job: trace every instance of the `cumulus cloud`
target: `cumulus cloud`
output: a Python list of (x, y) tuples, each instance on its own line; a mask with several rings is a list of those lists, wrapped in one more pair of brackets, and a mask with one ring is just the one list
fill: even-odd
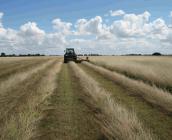
[(72, 23), (68, 22), (64, 22), (60, 20), (62, 19), (57, 19), (59, 18), (55, 19), (52, 21), (53, 27), (55, 29), (59, 32), (61, 32), (65, 34), (69, 34), (70, 32), (70, 28), (71, 30)]
[(121, 16), (125, 14), (126, 13), (122, 10), (120, 10), (112, 11), (111, 9), (110, 14), (112, 16)]
[(35, 53), (62, 54), (65, 47), (74, 47), (80, 53), (95, 53), (108, 54), (143, 53), (151, 53), (155, 50), (165, 52), (164, 49), (169, 51), (166, 53), (172, 53), (172, 30), (168, 26), (166, 22), (162, 18), (158, 18), (152, 21), (150, 19), (151, 14), (147, 11), (140, 14), (128, 13), (122, 12), (119, 10), (116, 11), (116, 15), (124, 15), (119, 19), (107, 24), (101, 16), (97, 16), (89, 19), (78, 19), (74, 25), (69, 22), (65, 22), (60, 19), (54, 19), (52, 22), (53, 32), (48, 33), (39, 27), (36, 22), (28, 22), (20, 26), (19, 30), (15, 30), (10, 28), (4, 28), (1, 21), (2, 21), (3, 13), (0, 14), (0, 52), (4, 51), (8, 53)]
[(76, 24), (76, 26), (78, 34), (94, 34), (96, 35), (101, 33), (105, 31), (104, 30), (102, 22), (102, 18), (100, 16), (96, 16), (96, 17), (89, 20), (83, 19), (79, 19)]
[[(121, 20), (116, 20), (109, 26), (103, 24), (103, 20), (96, 20), (98, 18), (93, 18), (89, 20), (84, 20), (86, 19), (79, 20), (79, 24), (79, 28), (78, 30), (82, 33), (87, 33), (94, 34), (96, 35), (96, 39), (87, 41), (88, 40), (81, 40), (79, 44), (77, 39), (77, 44), (81, 45), (81, 41), (82, 42), (88, 46), (91, 44), (98, 47), (95, 50), (101, 49), (102, 51), (105, 47), (107, 49), (105, 52), (109, 52), (107, 50), (110, 50), (113, 48), (110, 52), (114, 52), (114, 48), (118, 48), (118, 51), (120, 50), (119, 48), (124, 48), (126, 47), (131, 50), (139, 53), (139, 51), (143, 54), (145, 49), (145, 53), (152, 52), (157, 50), (162, 49), (162, 52), (165, 44), (164, 41), (167, 44), (171, 43), (170, 38), (171, 40), (171, 31), (169, 30), (167, 25), (163, 19), (159, 18), (151, 22), (150, 19), (151, 14), (147, 11), (146, 11), (141, 14), (125, 14), (122, 18)], [(97, 21), (96, 24), (90, 24), (90, 23), (94, 22)], [(125, 49), (121, 49), (124, 51), (119, 53), (125, 53)], [(94, 26), (94, 29), (90, 28)]]
[(67, 44), (66, 40), (66, 36), (62, 33), (58, 32), (52, 33), (47, 33), (43, 30), (39, 28), (35, 22), (29, 22), (21, 26), (19, 30), (7, 29), (6, 29), (2, 27), (0, 29), (0, 51), (3, 51), (9, 53), (18, 53), (16, 54), (23, 53), (43, 53), (56, 54), (60, 52), (63, 52), (64, 49)]
[(110, 27), (110, 32), (114, 34), (119, 37), (140, 36), (141, 36), (145, 35), (148, 31), (147, 25), (149, 20), (150, 14), (150, 13), (146, 11), (142, 14), (137, 15), (135, 14), (125, 14), (123, 18), (124, 19), (114, 21), (112, 25)]
[(39, 28), (35, 22), (29, 22), (25, 24), (20, 27), (21, 34), (23, 35), (30, 36), (30, 37), (33, 36), (38, 36), (43, 35), (46, 33), (44, 31)]
[(83, 19), (79, 19), (77, 22), (75, 26), (76, 28), (76, 30), (74, 34), (77, 35), (88, 35), (95, 36), (96, 39), (100, 40), (104, 40), (112, 38), (112, 34), (109, 31), (109, 27), (104, 24), (103, 25), (103, 21), (102, 17), (98, 16), (97, 16), (93, 18), (92, 18), (89, 20)]

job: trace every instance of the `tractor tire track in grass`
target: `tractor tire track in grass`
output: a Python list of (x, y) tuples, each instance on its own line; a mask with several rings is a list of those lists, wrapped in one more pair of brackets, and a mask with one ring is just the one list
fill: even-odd
[(37, 136), (36, 136), (31, 139), (38, 140), (91, 140), (102, 140), (102, 136), (100, 132), (99, 128), (95, 122), (91, 112), (83, 102), (82, 103), (81, 97), (83, 93), (82, 89), (78, 85), (78, 81), (76, 81), (76, 79), (73, 75), (68, 66), (68, 64), (63, 64), (63, 66), (58, 78), (57, 79), (57, 88), (55, 89), (53, 94), (45, 101), (44, 106), (42, 112), (42, 118), (38, 124), (37, 129)]
[(158, 109), (153, 106), (151, 106), (141, 98), (140, 98), (137, 96), (135, 96), (125, 89), (116, 84), (112, 81), (105, 77), (105, 75), (102, 75), (98, 73), (93, 69), (82, 64), (80, 64), (80, 67), (98, 82), (99, 82), (100, 86), (104, 88), (109, 92), (112, 93), (112, 97), (121, 104), (125, 106), (129, 109), (135, 111), (138, 117), (143, 123), (147, 128), (151, 128), (149, 129), (162, 140), (171, 140), (172, 138), (172, 117), (163, 112), (159, 111)]
[[(26, 80), (21, 89), (20, 86), (16, 87), (13, 94), (17, 96), (18, 96), (17, 100), (13, 99), (12, 103), (10, 108), (6, 108), (5, 111), (9, 111), (5, 113), (3, 118), (1, 118), (1, 131), (0, 138), (4, 140), (12, 139), (24, 140), (29, 139), (30, 136), (31, 138), (33, 126), (30, 124), (38, 117), (39, 113), (37, 110), (36, 106), (42, 101), (45, 96), (51, 92), (52, 88), (51, 80), (53, 80), (52, 75), (57, 71), (53, 69), (55, 68), (59, 69), (56, 67), (61, 65), (56, 63), (58, 62), (54, 60), (48, 63), (44, 68), (39, 70), (35, 75), (33, 75)], [(18, 94), (22, 94), (20, 95), (16, 95)]]

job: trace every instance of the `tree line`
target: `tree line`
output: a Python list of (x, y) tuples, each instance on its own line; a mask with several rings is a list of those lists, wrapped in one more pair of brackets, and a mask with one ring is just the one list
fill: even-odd
[(32, 56), (46, 56), (43, 54), (38, 54), (40, 53), (32, 54), (18, 54), (20, 55), (12, 54), (5, 54), (3, 51), (0, 56), (1, 57), (19, 57)]

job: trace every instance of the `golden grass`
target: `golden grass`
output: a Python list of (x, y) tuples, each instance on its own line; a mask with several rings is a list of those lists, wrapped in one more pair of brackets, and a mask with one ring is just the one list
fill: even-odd
[(90, 67), (96, 71), (100, 73), (109, 79), (113, 81), (119, 85), (123, 87), (127, 90), (130, 91), (131, 94), (134, 94), (139, 96), (143, 98), (147, 101), (152, 104), (160, 107), (164, 109), (169, 112), (172, 112), (172, 96), (171, 94), (156, 87), (155, 86), (153, 87), (140, 81), (134, 80), (127, 77), (118, 73), (114, 72), (111, 71), (99, 66), (97, 66), (87, 62), (82, 63), (84, 64), (89, 67)]
[(69, 62), (72, 69), (85, 91), (86, 91), (87, 95), (85, 95), (87, 101), (94, 110), (95, 108), (95, 115), (102, 128), (102, 132), (110, 139), (127, 140), (150, 140), (154, 139), (154, 138), (149, 131), (144, 128), (134, 112), (135, 111), (130, 111), (125, 108), (119, 104), (116, 103), (114, 99), (111, 98), (111, 94), (106, 91), (101, 87), (99, 85), (96, 81), (89, 76), (73, 62)]
[[(42, 117), (42, 113), (40, 109), (41, 104), (45, 102), (47, 98), (51, 95), (57, 86), (56, 82), (57, 74), (60, 72), (62, 64), (63, 63), (59, 62), (53, 66), (54, 67), (50, 69), (43, 79), (40, 84), (41, 85), (38, 89), (38, 93), (40, 93), (40, 96), (33, 100), (32, 105), (33, 103), (33, 109), (32, 107), (33, 112), (36, 112), (37, 113), (37, 117), (36, 118), (35, 115), (33, 119), (31, 119), (30, 123), (32, 124), (29, 130), (30, 131), (25, 133), (28, 134), (29, 132), (28, 138), (30, 139), (36, 136), (37, 135), (36, 130), (37, 130), (37, 126), (36, 124), (41, 120), (43, 116)], [(34, 115), (30, 114), (31, 115), (33, 116)]]
[[(32, 88), (34, 89), (28, 89), (26, 88), (30, 88), (26, 86), (23, 94), (30, 94), (29, 97), (24, 98), (25, 102), (26, 103), (20, 105), (17, 109), (17, 112), (11, 116), (9, 120), (6, 120), (6, 122), (1, 133), (1, 139), (4, 140), (12, 139), (21, 140), (28, 140), (35, 135), (36, 123), (40, 117), (41, 113), (38, 107), (45, 99), (49, 95), (51, 94), (56, 86), (55, 82), (56, 76), (56, 75), (60, 70), (62, 62), (54, 63), (54, 60), (49, 62), (48, 61), (49, 65), (45, 64), (43, 68), (36, 71), (38, 72), (33, 74), (35, 74), (33, 81), (31, 80), (27, 82), (35, 82), (35, 87)], [(33, 75), (30, 75), (29, 77), (33, 77)], [(40, 80), (39, 83), (35, 81)]]
[(28, 62), (27, 60), (27, 62), (25, 61), (20, 62), (20, 64), (15, 64), (17, 65), (6, 67), (3, 71), (1, 68), (0, 73), (0, 86), (5, 80), (6, 82), (8, 78), (9, 79), (15, 75), (21, 73), (23, 73), (36, 68), (37, 67), (41, 66), (42, 64), (47, 62), (51, 60), (48, 59), (46, 60), (39, 60), (39, 61), (37, 60)]
[(1, 70), (7, 67), (9, 67), (12, 66), (10, 67), (17, 65), (15, 64), (20, 64), (29, 62), (38, 61), (51, 59), (51, 57), (0, 57), (0, 65), (1, 63), (0, 68), (0, 72), (3, 72)]
[(49, 140), (49, 139), (53, 140), (57, 139), (58, 140), (96, 140), (101, 139), (103, 140), (102, 135), (101, 131), (100, 133), (100, 128), (94, 120), (94, 117), (91, 110), (89, 109), (81, 99), (82, 99), (83, 91), (81, 86), (78, 86), (78, 80), (73, 74), (70, 69), (68, 64), (63, 64), (62, 69), (58, 75), (55, 77), (57, 77), (56, 82), (56, 88), (53, 93), (49, 96), (47, 98), (43, 103), (40, 109), (42, 110), (42, 118), (41, 118), (39, 123), (38, 124), (37, 132), (32, 139), (33, 140)]
[(159, 87), (164, 88), (172, 92), (172, 57), (168, 57), (162, 56), (164, 57), (143, 56), (102, 56), (100, 57), (91, 57), (90, 60), (94, 63), (102, 66), (114, 71), (124, 74), (129, 77), (142, 80), (151, 84), (154, 84)]
[(18, 84), (22, 82), (30, 76), (38, 72), (39, 70), (44, 69), (44, 68), (52, 63), (54, 63), (52, 62), (56, 60), (50, 60), (47, 62), (37, 66), (34, 68), (30, 69), (26, 71), (20, 72), (17, 73), (12, 75), (2, 82), (0, 84), (0, 96), (6, 94), (4, 93), (12, 87), (14, 87)]
[(0, 57), (0, 62), (1, 64), (5, 64), (8, 63), (8, 64), (12, 62), (21, 62), (27, 60), (40, 60), (42, 59), (53, 58), (48, 56), (43, 56), (41, 57)]

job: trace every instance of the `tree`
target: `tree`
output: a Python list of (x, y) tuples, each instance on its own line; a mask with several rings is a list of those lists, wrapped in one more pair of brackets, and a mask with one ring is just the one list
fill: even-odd
[(161, 56), (161, 53), (157, 52), (156, 52), (151, 55), (157, 56)]

